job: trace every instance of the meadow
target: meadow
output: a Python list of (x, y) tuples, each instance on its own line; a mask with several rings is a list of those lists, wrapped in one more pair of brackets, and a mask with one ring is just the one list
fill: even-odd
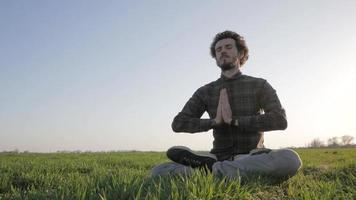
[(124, 199), (160, 199), (164, 200), (172, 199), (279, 199), (356, 199), (356, 148), (323, 148), (321, 149), (295, 149), (300, 155), (303, 162), (303, 167), (297, 175), (287, 180), (277, 180), (270, 177), (254, 175), (244, 179), (227, 180), (197, 171), (189, 178), (184, 176), (149, 178), (149, 172), (152, 167), (159, 163), (167, 162), (168, 160), (163, 152), (121, 152), (97, 153), (0, 153), (0, 199)]

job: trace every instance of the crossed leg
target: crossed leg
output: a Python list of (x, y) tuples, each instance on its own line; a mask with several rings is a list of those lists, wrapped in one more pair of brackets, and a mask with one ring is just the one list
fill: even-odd
[[(250, 153), (251, 154), (244, 154), (235, 156), (233, 161), (219, 161), (215, 162), (212, 166), (212, 173), (217, 176), (225, 176), (229, 178), (234, 178), (240, 176), (245, 176), (251, 173), (259, 173), (273, 176), (278, 177), (290, 177), (296, 174), (300, 168), (302, 164), (301, 160), (298, 154), (294, 151), (290, 149), (282, 149), (278, 150), (273, 150), (267, 153), (263, 153), (254, 155)], [(155, 166), (151, 171), (151, 176), (178, 175), (178, 174), (185, 175), (190, 175), (194, 169), (185, 163), (181, 164), (173, 162), (168, 162)]]
[(213, 174), (220, 176), (225, 176), (229, 178), (234, 178), (238, 176), (245, 176), (251, 173), (259, 173), (281, 178), (284, 177), (290, 177), (296, 174), (300, 168), (302, 164), (301, 160), (299, 156), (294, 150), (288, 149), (281, 149), (279, 150), (273, 150), (268, 153), (264, 153), (255, 155), (247, 154), (239, 155), (235, 156), (234, 161), (222, 161), (214, 163), (212, 170)]

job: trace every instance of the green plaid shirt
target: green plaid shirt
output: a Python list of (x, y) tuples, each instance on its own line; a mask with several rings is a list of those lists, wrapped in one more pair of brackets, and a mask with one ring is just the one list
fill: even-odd
[[(263, 148), (263, 131), (282, 130), (287, 129), (287, 123), (285, 111), (282, 107), (275, 90), (271, 86), (266, 80), (245, 75), (239, 73), (231, 78), (227, 78), (222, 75), (219, 79), (199, 88), (193, 95), (185, 105), (183, 109), (174, 119), (172, 125), (172, 129), (176, 132), (186, 132), (190, 133), (203, 132), (212, 129), (212, 121), (216, 115), (219, 99), (220, 91), (223, 87), (227, 89), (228, 95), (233, 117), (233, 120), (238, 119), (238, 126), (229, 125), (227, 124), (214, 128), (213, 133), (214, 139), (212, 153), (216, 155), (219, 160), (224, 160), (229, 159), (235, 155), (249, 153), (252, 149), (259, 148)], [(210, 119), (200, 119), (205, 111), (209, 114)]]

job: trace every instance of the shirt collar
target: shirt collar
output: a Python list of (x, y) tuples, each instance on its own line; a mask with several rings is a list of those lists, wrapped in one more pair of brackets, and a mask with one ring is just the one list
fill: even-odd
[(226, 80), (234, 80), (240, 78), (241, 74), (242, 75), (241, 71), (238, 71), (235, 75), (230, 78), (227, 77), (222, 74), (221, 73), (220, 79), (225, 81)]

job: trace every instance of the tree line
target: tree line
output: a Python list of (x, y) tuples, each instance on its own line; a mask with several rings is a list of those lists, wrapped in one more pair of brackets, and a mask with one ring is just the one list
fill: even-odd
[(333, 147), (348, 146), (352, 146), (353, 144), (354, 137), (349, 135), (343, 135), (345, 136), (337, 137), (332, 137), (330, 138), (325, 142), (319, 138), (316, 138), (311, 141), (308, 145), (308, 147)]

